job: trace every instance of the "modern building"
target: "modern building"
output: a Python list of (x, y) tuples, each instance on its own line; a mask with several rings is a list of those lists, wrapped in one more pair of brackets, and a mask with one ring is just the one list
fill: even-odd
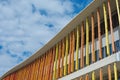
[(0, 80), (120, 80), (120, 0), (95, 0), (90, 4), (82, 11), (69, 23), (50, 41), (42, 48), (29, 58), (6, 73), (0, 78)]

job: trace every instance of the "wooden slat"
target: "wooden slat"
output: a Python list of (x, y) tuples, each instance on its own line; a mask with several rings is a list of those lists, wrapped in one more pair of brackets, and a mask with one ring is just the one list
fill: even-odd
[(98, 29), (98, 35), (99, 47), (99, 58), (102, 59), (102, 45), (101, 32), (100, 19), (100, 11), (98, 7), (97, 12), (97, 17)]
[(108, 4), (107, 2), (108, 6), (108, 11), (109, 15), (110, 27), (111, 32), (112, 44), (112, 51), (114, 54), (115, 50), (114, 37), (113, 31), (113, 27), (112, 18), (111, 11), (110, 0), (108, 0)]
[(80, 67), (83, 68), (84, 66), (84, 22), (82, 22), (81, 31), (81, 48), (80, 61)]
[(83, 76), (82, 78), (81, 76), (79, 80), (83, 80)]
[(62, 77), (64, 73), (64, 60), (65, 48), (65, 42), (63, 38), (61, 45), (62, 43), (62, 49), (61, 47), (62, 51), (61, 49), (62, 55), (61, 66), (60, 77)]
[(112, 80), (111, 73), (111, 68), (109, 64), (108, 66), (108, 80)]
[(53, 71), (55, 58), (55, 48), (53, 47), (51, 51), (53, 55), (51, 66), (50, 74), (50, 78), (48, 79), (53, 80)]
[(94, 20), (94, 14), (92, 14), (91, 19), (92, 32), (92, 63), (96, 62), (95, 61), (95, 40), (94, 39), (95, 37), (94, 34), (95, 36), (94, 31), (95, 33), (94, 28), (94, 23), (95, 25)]
[(57, 78), (61, 77), (60, 76), (60, 67), (61, 55), (61, 42), (59, 42), (59, 48), (58, 52), (59, 50), (58, 54), (59, 52), (58, 57), (58, 69), (57, 74), (58, 74)]
[(75, 32), (73, 30), (72, 35), (72, 45), (71, 58), (71, 72), (75, 71), (74, 70), (74, 57), (75, 45)]
[(103, 74), (102, 69), (101, 67), (99, 73), (100, 71), (100, 80), (103, 80)]
[(86, 73), (85, 80), (89, 80), (89, 75), (87, 74)]
[(69, 44), (70, 47), (69, 52), (69, 57), (68, 70), (68, 74), (72, 73), (71, 72), (71, 61), (72, 49), (72, 31), (69, 36), (69, 40), (70, 38), (69, 42), (70, 46)]
[(41, 65), (42, 69), (41, 67), (41, 73), (40, 80), (44, 80), (44, 68), (46, 57), (45, 53), (43, 56), (42, 63), (42, 67)]

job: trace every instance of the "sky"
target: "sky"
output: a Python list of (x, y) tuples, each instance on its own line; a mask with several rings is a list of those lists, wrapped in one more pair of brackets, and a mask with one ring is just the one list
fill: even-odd
[(1, 76), (6, 72), (12, 68), (16, 65), (20, 63), (25, 60), (37, 51), (42, 47), (58, 33), (66, 25), (83, 9), (93, 0), (0, 0), (0, 76)]

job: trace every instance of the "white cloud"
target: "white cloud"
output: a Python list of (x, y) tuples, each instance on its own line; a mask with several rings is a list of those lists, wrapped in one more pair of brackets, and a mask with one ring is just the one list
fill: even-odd
[[(23, 60), (30, 56), (31, 53), (33, 53), (40, 48), (52, 38), (71, 20), (75, 13), (74, 12), (74, 3), (69, 0), (18, 0), (0, 0), (0, 46), (2, 46), (2, 48), (0, 48), (0, 75), (1, 75), (13, 66)], [(28, 53), (29, 54), (25, 56), (26, 53)], [(4, 60), (4, 64), (3, 62)]]

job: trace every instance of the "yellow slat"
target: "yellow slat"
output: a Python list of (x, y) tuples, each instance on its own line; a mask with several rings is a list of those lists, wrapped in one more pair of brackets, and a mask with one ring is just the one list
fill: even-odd
[(67, 73), (67, 62), (68, 58), (67, 60), (68, 54), (68, 34), (66, 37), (66, 47), (65, 54), (64, 67), (64, 75), (68, 74)]
[(76, 44), (76, 64), (75, 69), (78, 70), (78, 61), (79, 49), (79, 25), (77, 28), (77, 35), (76, 39), (77, 37), (76, 41), (77, 39)]
[(92, 80), (95, 80), (95, 72), (93, 70), (92, 75)]
[(118, 0), (116, 0), (116, 4), (118, 17), (119, 23), (120, 26), (120, 12)]
[(89, 29), (88, 18), (86, 18), (86, 65), (89, 65)]
[(105, 30), (106, 42), (107, 54), (109, 57), (110, 53), (109, 42), (108, 29), (107, 16), (106, 7), (105, 3), (103, 3), (103, 7), (104, 17), (105, 26)]
[(118, 80), (117, 71), (117, 67), (115, 62), (114, 64), (114, 77), (115, 79), (113, 80)]
[(53, 76), (53, 80), (56, 80), (56, 69), (57, 65), (58, 53), (58, 43), (56, 46), (56, 53), (54, 65), (54, 71)]

